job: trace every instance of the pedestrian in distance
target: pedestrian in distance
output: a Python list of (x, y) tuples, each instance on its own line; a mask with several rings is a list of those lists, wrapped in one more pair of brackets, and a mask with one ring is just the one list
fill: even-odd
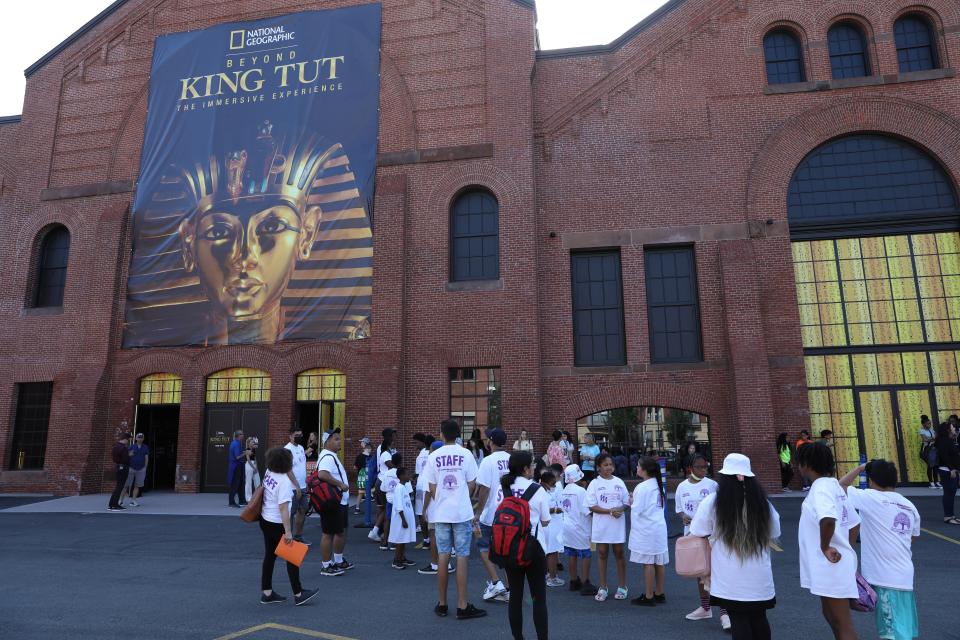
[[(800, 448), (808, 444), (813, 443), (812, 437), (809, 431), (804, 429), (800, 431), (799, 437), (795, 444), (794, 452), (799, 452)], [(809, 484), (806, 479), (801, 473), (802, 491), (809, 491)], [(794, 461), (796, 460), (796, 456), (794, 456)]]
[(292, 468), (290, 472), (290, 478), (294, 491), (294, 495), (291, 505), (292, 514), (294, 518), (294, 539), (309, 546), (309, 542), (305, 541), (302, 536), (307, 510), (309, 506), (309, 496), (307, 490), (307, 480), (306, 467), (307, 453), (301, 444), (303, 437), (302, 430), (295, 425), (289, 428), (288, 443), (284, 446), (292, 454)]
[(255, 437), (251, 437), (246, 440), (244, 486), (244, 499), (248, 500), (252, 498), (253, 494), (260, 485), (262, 481), (257, 462), (256, 455), (259, 445), (259, 440)]
[(244, 444), (244, 435), (241, 429), (233, 432), (233, 437), (228, 450), (228, 475), (227, 479), (229, 488), (228, 497), (228, 506), (239, 508), (246, 504), (243, 487), (245, 479), (245, 472), (246, 454)]
[(456, 443), (460, 433), (460, 426), (455, 420), (449, 419), (440, 424), (444, 445), (429, 455), (425, 473), (428, 475), (429, 489), (425, 499), (425, 510), (433, 509), (429, 516), (435, 524), (435, 535), (437, 540), (439, 569), (437, 574), (439, 598), (434, 610), (438, 617), (448, 616), (447, 590), (448, 584), (448, 568), (452, 551), (456, 550), (457, 619), (470, 619), (485, 616), (487, 612), (467, 602), (468, 567), (472, 533), (479, 536), (479, 522), (475, 520), (471, 497), (474, 491), (478, 470), (476, 460), (470, 451)]
[(829, 447), (821, 442), (803, 446), (797, 455), (801, 472), (812, 485), (802, 504), (798, 536), (801, 587), (820, 597), (823, 616), (831, 628), (835, 640), (856, 640), (857, 636), (851, 618), (849, 600), (859, 596), (856, 578), (858, 562), (850, 541), (852, 528), (859, 525), (859, 518), (847, 502), (847, 496), (834, 475), (835, 467), (833, 455)]
[(630, 502), (630, 495), (623, 481), (613, 475), (614, 464), (610, 454), (599, 454), (596, 463), (600, 476), (591, 480), (586, 493), (587, 499), (586, 503), (593, 515), (592, 520), (591, 542), (596, 545), (599, 561), (598, 591), (594, 597), (599, 603), (607, 600), (609, 593), (607, 585), (607, 562), (611, 551), (615, 558), (618, 582), (618, 587), (613, 598), (624, 601), (628, 596), (626, 584), (626, 566), (624, 554), (624, 544), (626, 540), (626, 530), (624, 512)]
[(129, 474), (130, 452), (129, 453), (130, 434), (125, 432), (121, 433), (111, 452), (112, 460), (115, 466), (116, 480), (115, 487), (108, 504), (108, 511), (121, 511), (126, 509), (119, 502)]
[(935, 489), (942, 488), (939, 481), (938, 464), (935, 445), (936, 435), (936, 431), (930, 419), (927, 415), (921, 415), (920, 421), (921, 425), (919, 432), (921, 440), (920, 457), (927, 469), (927, 478), (930, 489)]
[(318, 458), (317, 471), (319, 479), (336, 487), (343, 493), (339, 506), (320, 512), (322, 537), (320, 546), (322, 567), (321, 576), (338, 576), (353, 568), (354, 564), (347, 561), (343, 556), (346, 540), (345, 533), (348, 525), (349, 505), (350, 496), (348, 475), (338, 455), (341, 443), (340, 429), (335, 430), (323, 434), (322, 449)]
[[(525, 582), (529, 588), (532, 600), (534, 624), (538, 640), (546, 640), (548, 636), (548, 616), (546, 598), (546, 559), (543, 546), (551, 521), (549, 496), (542, 486), (533, 490), (534, 467), (532, 454), (528, 451), (517, 451), (510, 455), (508, 473), (500, 479), (503, 494), (523, 499), (525, 496), (529, 505), (530, 528), (528, 541), (530, 565), (523, 567), (510, 568), (506, 570), (510, 592), (508, 615), (513, 640), (523, 640), (523, 599)], [(527, 496), (528, 489), (532, 491), (532, 495)]]
[(385, 495), (376, 484), (380, 476), (388, 470), (388, 464), (396, 451), (393, 447), (393, 441), (396, 430), (392, 428), (385, 428), (382, 432), (382, 442), (376, 449), (376, 473), (374, 477), (368, 477), (368, 482), (373, 483), (373, 495), (377, 511), (373, 528), (368, 535), (368, 539), (380, 542), (382, 533), (387, 527), (386, 521), (387, 500)]
[(563, 512), (561, 506), (562, 489), (559, 485), (556, 473), (551, 469), (544, 469), (539, 478), (539, 483), (548, 496), (550, 520), (552, 526), (545, 528), (544, 551), (546, 555), (547, 573), (546, 586), (552, 588), (564, 586), (565, 581), (557, 575), (559, 564), (560, 554), (563, 550), (562, 536), (563, 530)]
[(354, 461), (354, 465), (357, 475), (357, 503), (354, 511), (355, 515), (361, 515), (361, 509), (363, 501), (363, 497), (366, 493), (368, 473), (367, 469), (369, 461), (372, 455), (372, 451), (370, 447), (370, 442), (368, 438), (361, 438), (360, 443), (361, 449)]
[(570, 464), (564, 470), (565, 485), (561, 497), (561, 507), (564, 513), (562, 535), (562, 540), (569, 567), (569, 589), (585, 596), (595, 596), (598, 588), (590, 582), (590, 567), (592, 556), (590, 541), (592, 522), (592, 513), (587, 505), (586, 480), (578, 465)]
[(937, 452), (940, 481), (943, 488), (942, 502), (944, 523), (952, 525), (960, 525), (960, 519), (955, 517), (955, 498), (958, 488), (958, 474), (960, 474), (960, 452), (957, 445), (957, 429), (952, 420), (938, 425), (935, 446)]
[(789, 485), (793, 477), (792, 456), (792, 451), (788, 439), (788, 433), (782, 432), (777, 436), (776, 447), (780, 467), (781, 487), (783, 492), (790, 492)]
[[(288, 449), (278, 447), (268, 450), (266, 457), (267, 471), (263, 480), (263, 500), (259, 523), (264, 542), (264, 554), (261, 573), (261, 604), (280, 604), (288, 599), (274, 592), (272, 588), (272, 578), (276, 560), (276, 550), (281, 541), (285, 544), (291, 544), (293, 537), (291, 522), (290, 504), (293, 494), (293, 486), (289, 476), (293, 461), (292, 455)], [(286, 568), (296, 606), (303, 605), (317, 594), (316, 589), (304, 589), (301, 584), (299, 566), (286, 561)]]
[(503, 450), (508, 438), (502, 429), (496, 428), (489, 431), (487, 435), (490, 444), (491, 453), (479, 463), (477, 479), (477, 491), (475, 511), (478, 515), (480, 534), (477, 545), (481, 560), (488, 577), (487, 584), (482, 597), (485, 602), (495, 600), (503, 602), (509, 601), (509, 590), (500, 578), (496, 566), (489, 560), (489, 551), (491, 546), (493, 518), (497, 508), (504, 496), (500, 481), (502, 477), (508, 473), (510, 454)]
[[(840, 479), (840, 485), (846, 490), (849, 504), (861, 515), (861, 569), (863, 577), (877, 592), (877, 603), (875, 614), (878, 637), (891, 640), (911, 640), (919, 636), (919, 625), (914, 590), (914, 570), (911, 547), (920, 535), (920, 516), (915, 506), (895, 490), (898, 478), (897, 467), (887, 460), (873, 460), (867, 464), (857, 467)], [(853, 486), (862, 472), (866, 473), (869, 488), (862, 490)]]
[(651, 457), (644, 457), (639, 462), (636, 472), (641, 482), (635, 487), (631, 502), (631, 529), (629, 543), (630, 561), (643, 566), (645, 587), (645, 592), (631, 601), (632, 605), (653, 606), (667, 602), (664, 591), (665, 567), (669, 562), (669, 554), (664, 506), (666, 499), (666, 493), (662, 483), (659, 462)]
[[(687, 478), (678, 485), (675, 494), (675, 511), (680, 515), (683, 525), (683, 535), (690, 535), (690, 525), (700, 505), (705, 498), (717, 492), (718, 483), (706, 476), (709, 469), (708, 462), (703, 454), (697, 454), (691, 459), (687, 472)], [(698, 582), (700, 606), (685, 616), (687, 620), (697, 620), (712, 619), (713, 613), (709, 594), (705, 588), (704, 579), (700, 578)], [(722, 629), (726, 631), (732, 627), (728, 612), (720, 606), (720, 621)]]
[(395, 553), (391, 568), (404, 570), (409, 566), (414, 566), (416, 563), (407, 559), (405, 553), (406, 545), (416, 542), (417, 536), (412, 497), (412, 487), (408, 471), (405, 467), (399, 466), (396, 470), (397, 481), (392, 491), (392, 519), (388, 535), (389, 544), (395, 545)]
[(149, 464), (150, 451), (149, 446), (144, 443), (144, 436), (142, 432), (135, 435), (134, 443), (130, 447), (130, 461), (126, 484), (120, 500), (121, 507), (123, 503), (123, 496), (129, 495), (131, 499), (130, 504), (135, 507), (139, 506), (137, 499), (142, 492), (145, 482), (147, 469)]
[(733, 640), (770, 640), (772, 633), (765, 613), (776, 606), (776, 596), (769, 548), (773, 540), (780, 536), (780, 518), (752, 471), (750, 460), (742, 454), (732, 453), (726, 457), (717, 477), (718, 483), (716, 493), (709, 494), (699, 503), (689, 528), (689, 535), (708, 538), (711, 547), (710, 604), (729, 611)]
[(526, 429), (521, 429), (519, 437), (514, 443), (512, 447), (513, 451), (527, 451), (533, 454), (534, 446), (532, 440), (528, 437), (528, 433)]

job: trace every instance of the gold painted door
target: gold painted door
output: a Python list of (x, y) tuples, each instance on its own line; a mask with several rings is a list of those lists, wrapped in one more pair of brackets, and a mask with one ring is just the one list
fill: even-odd
[(898, 477), (902, 478), (901, 463), (899, 452), (893, 394), (887, 390), (880, 391), (859, 391), (858, 396), (862, 420), (867, 459), (884, 459), (892, 462), (898, 467)]
[(906, 474), (900, 476), (900, 482), (910, 482), (923, 483), (927, 482), (926, 465), (920, 458), (920, 449), (921, 441), (919, 433), (921, 415), (933, 416), (932, 406), (929, 389), (896, 390), (897, 411), (899, 422), (901, 443), (906, 467)]

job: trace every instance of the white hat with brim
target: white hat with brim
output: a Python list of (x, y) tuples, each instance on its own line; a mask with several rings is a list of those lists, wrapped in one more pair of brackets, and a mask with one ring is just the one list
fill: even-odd
[(581, 480), (585, 476), (577, 464), (569, 464), (564, 471), (564, 481), (569, 484), (575, 483)]
[(756, 477), (751, 468), (751, 463), (748, 457), (742, 454), (736, 453), (731, 453), (725, 457), (723, 466), (719, 471), (720, 474), (732, 476), (741, 475), (745, 477)]

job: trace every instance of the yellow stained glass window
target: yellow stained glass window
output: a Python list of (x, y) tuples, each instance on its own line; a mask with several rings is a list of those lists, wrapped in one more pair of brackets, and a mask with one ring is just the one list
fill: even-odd
[(342, 372), (332, 369), (313, 369), (301, 373), (297, 377), (297, 401), (341, 401), (346, 400), (346, 376)]
[(852, 383), (849, 358), (847, 355), (839, 355), (835, 356), (825, 356), (825, 369), (827, 382), (827, 386), (833, 387), (850, 386)]
[(144, 405), (173, 404), (181, 404), (182, 379), (175, 374), (161, 373), (155, 373), (142, 378), (140, 383), (139, 404)]
[(930, 357), (934, 379), (934, 383), (956, 383), (960, 382), (960, 352), (948, 352), (930, 352)]
[(956, 414), (960, 416), (960, 387), (954, 385), (949, 386), (940, 386), (936, 387), (936, 396), (940, 422), (946, 421), (950, 415)]
[(927, 354), (922, 352), (906, 352), (901, 354), (904, 374), (904, 380), (905, 384), (922, 384), (930, 382)]
[(206, 385), (206, 403), (230, 403), (269, 402), (270, 398), (271, 380), (270, 375), (263, 371), (247, 368), (231, 368), (214, 373), (207, 378)]
[(857, 354), (852, 356), (854, 377), (855, 384), (859, 386), (875, 386), (880, 384), (879, 373), (875, 354)]

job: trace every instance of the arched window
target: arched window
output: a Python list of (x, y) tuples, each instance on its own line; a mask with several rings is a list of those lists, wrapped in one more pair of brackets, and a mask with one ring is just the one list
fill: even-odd
[(499, 208), (496, 199), (486, 190), (472, 189), (462, 193), (455, 199), (451, 208), (450, 227), (450, 281), (495, 280), (499, 278)]
[(31, 301), (32, 307), (62, 307), (69, 253), (70, 237), (69, 231), (64, 227), (59, 225), (47, 231), (40, 244)]
[(801, 45), (799, 40), (794, 33), (786, 29), (775, 29), (767, 34), (764, 39), (764, 51), (768, 85), (802, 82), (805, 82), (805, 75)]
[(894, 31), (900, 73), (934, 69), (938, 66), (934, 36), (929, 20), (919, 14), (909, 14), (896, 21)]
[(863, 77), (870, 75), (867, 51), (866, 40), (862, 31), (857, 25), (847, 22), (842, 22), (831, 27), (828, 33), (829, 50), (833, 79)]
[(800, 164), (793, 175), (788, 194), (788, 215), (790, 223), (817, 224), (845, 221), (869, 221), (923, 214), (952, 212), (957, 210), (957, 200), (950, 178), (936, 161), (920, 149), (898, 139), (879, 135), (859, 134), (833, 140), (814, 150)]

